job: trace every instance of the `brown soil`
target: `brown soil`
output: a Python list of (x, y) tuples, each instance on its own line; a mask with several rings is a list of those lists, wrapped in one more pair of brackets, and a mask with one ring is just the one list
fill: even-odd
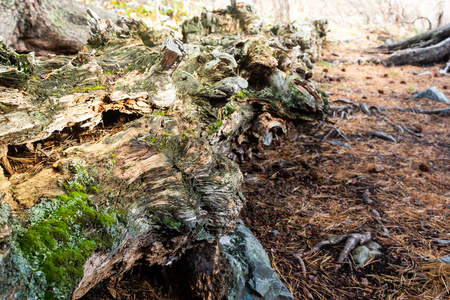
[[(450, 265), (435, 260), (450, 254), (450, 245), (438, 243), (439, 239), (450, 241), (450, 129), (449, 117), (391, 110), (370, 116), (354, 108), (352, 113), (341, 119), (341, 115), (316, 124), (300, 124), (291, 127), (287, 135), (276, 141), (276, 145), (262, 150), (240, 166), (245, 177), (244, 194), (248, 200), (241, 217), (260, 241), (272, 260), (272, 265), (296, 299), (450, 299)], [(439, 74), (438, 68), (443, 66), (418, 67), (414, 66), (390, 67), (366, 63), (359, 57), (366, 56), (355, 44), (348, 46), (341, 44), (327, 47), (323, 59), (332, 63), (322, 62), (316, 64), (314, 81), (319, 83), (330, 95), (333, 106), (346, 105), (335, 100), (344, 99), (369, 105), (425, 109), (437, 109), (449, 106), (432, 100), (412, 98), (413, 92), (435, 86), (449, 96), (450, 77)], [(356, 268), (351, 256), (338, 271), (334, 271), (339, 254), (345, 243), (326, 247), (312, 255), (303, 257), (307, 274), (302, 271), (300, 261), (293, 256), (308, 251), (317, 243), (333, 235), (365, 232), (370, 230), (373, 240), (382, 246), (382, 256), (373, 257), (363, 268)], [(391, 134), (398, 142), (387, 141), (370, 135), (374, 130)], [(371, 204), (364, 202), (361, 196), (367, 189), (370, 193)], [(421, 137), (400, 130), (398, 126), (404, 126)], [(431, 75), (413, 75), (429, 70)]]

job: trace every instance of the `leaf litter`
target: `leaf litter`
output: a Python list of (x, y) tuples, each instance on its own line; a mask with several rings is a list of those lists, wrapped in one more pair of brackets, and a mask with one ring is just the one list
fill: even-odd
[[(439, 72), (440, 65), (424, 67), (415, 66), (387, 67), (354, 59), (367, 54), (356, 48), (361, 45), (329, 45), (322, 58), (331, 64), (316, 64), (314, 78), (330, 96), (332, 106), (330, 117), (322, 123), (289, 125), (288, 132), (277, 144), (258, 149), (259, 153), (240, 165), (245, 178), (243, 191), (248, 203), (240, 217), (261, 242), (271, 258), (273, 267), (296, 299), (447, 299), (450, 295), (450, 266), (445, 259), (450, 253), (449, 245), (440, 241), (450, 241), (450, 139), (448, 105), (430, 100), (413, 98), (414, 91), (436, 86), (449, 96), (448, 78)], [(381, 245), (382, 256), (372, 256), (363, 267), (357, 268), (347, 244), (339, 241), (353, 235), (358, 236), (370, 233), (371, 240)], [(279, 166), (273, 162), (281, 159), (293, 162), (288, 166)], [(339, 53), (341, 59), (337, 60), (332, 53)], [(428, 75), (420, 76), (413, 74), (422, 74), (428, 70)], [(438, 111), (430, 114), (425, 111)]]

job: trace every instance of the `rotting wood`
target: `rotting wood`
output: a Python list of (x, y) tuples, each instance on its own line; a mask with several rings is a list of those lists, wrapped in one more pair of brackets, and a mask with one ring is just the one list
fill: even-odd
[[(89, 38), (89, 31), (86, 29), (87, 17), (85, 12), (88, 7), (94, 7), (83, 2), (76, 2), (69, 0), (21, 1), (1, 1), (0, 8), (0, 34), (5, 40), (6, 45), (17, 52), (24, 53), (34, 52), (38, 55), (76, 53), (81, 50), (83, 46)], [(115, 22), (119, 22), (121, 16), (113, 12), (95, 6), (95, 10), (104, 20), (111, 19)]]
[(8, 175), (14, 175), (16, 173), (12, 168), (7, 157), (8, 156), (3, 156), (1, 159), (2, 166), (3, 166), (5, 170), (10, 174)]
[(170, 32), (172, 37), (165, 40), (161, 49), (163, 53), (163, 57), (161, 61), (161, 68), (163, 71), (173, 67), (172, 71), (170, 73), (170, 77), (187, 54), (186, 49), (181, 40), (180, 40), (174, 36), (174, 32)]
[[(244, 201), (239, 189), (243, 177), (236, 164), (223, 157), (234, 147), (240, 158), (249, 157), (247, 149), (261, 145), (252, 137), (272, 135), (274, 142), (284, 130), (284, 119), (296, 122), (322, 119), (330, 106), (326, 95), (319, 90), (307, 79), (308, 70), (301, 74), (289, 66), (280, 70), (277, 55), (284, 56), (283, 48), (273, 48), (268, 37), (261, 34), (243, 38), (236, 34), (203, 37), (199, 43), (187, 43), (180, 54), (189, 53), (178, 65), (180, 56), (165, 58), (161, 53), (162, 37), (167, 34), (127, 19), (128, 29), (116, 29), (91, 14), (91, 40), (76, 57), (39, 57), (33, 62), (26, 90), (0, 89), (3, 118), (11, 122), (0, 122), (0, 141), (6, 145), (31, 145), (53, 136), (60, 139), (64, 130), (78, 140), (77, 145), (54, 151), (60, 155), (55, 162), (47, 148), (32, 147), (41, 158), (28, 172), (13, 175), (3, 191), (16, 216), (26, 218), (30, 215), (21, 208), (34, 209), (44, 199), (64, 199), (76, 196), (88, 211), (100, 215), (94, 219), (106, 222), (82, 232), (69, 233), (70, 243), (90, 240), (92, 232), (105, 234), (105, 239), (90, 247), (75, 264), (77, 275), (57, 278), (50, 273), (29, 272), (32, 263), (39, 270), (67, 243), (60, 243), (53, 248), (43, 244), (35, 250), (26, 249), (26, 243), (19, 243), (20, 250), (8, 252), (4, 270), (0, 275), (0, 294), (16, 294), (24, 298), (39, 298), (43, 293), (56, 294), (79, 299), (98, 283), (107, 278), (114, 282), (137, 264), (167, 266), (184, 255), (186, 250), (213, 243), (233, 229)], [(107, 121), (111, 113), (118, 118), (123, 114), (132, 115), (135, 120), (118, 132), (83, 144), (83, 132)], [(246, 27), (238, 29), (250, 33), (258, 30), (257, 18), (247, 19), (254, 14), (246, 5)], [(32, 223), (25, 223), (19, 240), (44, 222), (40, 219)], [(64, 218), (54, 215), (49, 211), (44, 220), (64, 222)], [(318, 33), (309, 35), (314, 45), (320, 44), (323, 37)], [(284, 49), (291, 35), (299, 36), (294, 30), (284, 35)], [(58, 272), (64, 272), (68, 262), (55, 265)], [(74, 183), (74, 177), (86, 179), (89, 184)], [(20, 280), (21, 272), (28, 272), (32, 278)], [(307, 49), (309, 56), (319, 57), (315, 50)], [(264, 117), (266, 126), (253, 127)], [(172, 73), (157, 71), (163, 68), (174, 69)], [(302, 57), (296, 57), (298, 63), (307, 66)], [(223, 17), (233, 19), (225, 9)], [(229, 52), (229, 45), (233, 45), (235, 52)], [(65, 286), (58, 281), (70, 280)], [(86, 194), (78, 197), (75, 192)], [(84, 167), (86, 174), (80, 175)]]

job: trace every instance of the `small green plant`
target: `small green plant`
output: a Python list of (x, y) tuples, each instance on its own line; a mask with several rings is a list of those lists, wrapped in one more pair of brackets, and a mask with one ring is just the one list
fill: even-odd
[(221, 119), (217, 119), (217, 120), (214, 124), (210, 124), (207, 129), (207, 132), (211, 134), (214, 133), (218, 132), (218, 131), (223, 124), (223, 121)]
[(227, 116), (230, 115), (235, 112), (236, 109), (233, 101), (232, 100), (229, 102), (223, 107), (222, 112), (223, 116)]
[(165, 225), (170, 228), (174, 229), (178, 229), (182, 224), (180, 221), (173, 219), (175, 218), (169, 217), (163, 220), (164, 225)]
[(395, 71), (391, 71), (387, 74), (390, 76), (394, 76), (398, 74), (399, 73)]
[(232, 95), (232, 99), (241, 98), (239, 99), (243, 99), (245, 98), (245, 94), (243, 89), (242, 91), (241, 91), (237, 94), (233, 96)]
[(413, 87), (408, 87), (407, 90), (410, 91), (414, 91), (417, 90)]
[(324, 67), (328, 67), (328, 68), (333, 66), (332, 63), (331, 63), (327, 61), (321, 60), (317, 63), (320, 63), (318, 64)]

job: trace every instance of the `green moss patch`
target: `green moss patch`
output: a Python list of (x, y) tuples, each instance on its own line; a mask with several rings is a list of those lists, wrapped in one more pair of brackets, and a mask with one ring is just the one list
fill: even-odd
[(94, 180), (80, 164), (74, 164), (73, 169), (75, 174), (74, 178), (63, 185), (67, 190), (67, 194), (58, 196), (49, 207), (57, 207), (41, 213), (39, 218), (27, 228), (23, 228), (17, 233), (16, 241), (19, 251), (30, 264), (34, 272), (42, 272), (45, 276), (47, 287), (45, 294), (45, 299), (60, 299), (68, 296), (75, 288), (82, 276), (84, 271), (83, 266), (93, 251), (112, 247), (114, 237), (120, 224), (118, 211), (100, 211), (88, 198), (87, 193), (91, 191), (98, 191)]

